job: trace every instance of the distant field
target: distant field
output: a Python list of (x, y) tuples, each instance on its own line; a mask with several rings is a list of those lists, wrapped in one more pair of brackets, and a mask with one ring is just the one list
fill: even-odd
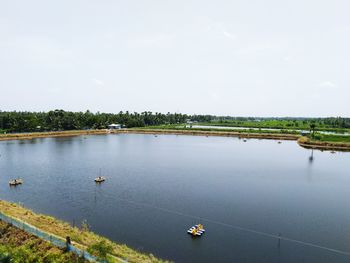
[[(264, 120), (260, 121), (221, 121), (223, 122), (218, 121), (204, 122), (196, 123), (196, 125), (222, 126), (231, 127), (241, 127), (262, 128), (286, 129), (306, 130), (310, 130), (310, 126), (311, 122), (310, 121), (294, 120), (295, 121), (289, 120)], [(316, 125), (315, 130), (324, 131), (330, 131), (342, 133), (343, 132), (350, 132), (350, 128), (336, 128), (326, 124), (320, 122), (314, 124)]]
[(350, 143), (350, 136), (333, 135), (320, 135), (320, 137), (318, 138), (320, 141), (329, 142), (341, 142)]

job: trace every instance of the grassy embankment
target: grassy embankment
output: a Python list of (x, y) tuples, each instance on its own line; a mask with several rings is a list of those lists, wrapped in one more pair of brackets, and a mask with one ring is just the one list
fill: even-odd
[(216, 131), (221, 132), (219, 131), (227, 132), (248, 133), (270, 134), (296, 134), (296, 135), (300, 134), (300, 132), (292, 130), (286, 130), (282, 129), (278, 130), (258, 130), (247, 127), (246, 129), (243, 129), (243, 127), (239, 129), (229, 128), (233, 126), (227, 126), (226, 125), (227, 129), (223, 128), (218, 129), (220, 128), (211, 127), (213, 128), (206, 127), (200, 128), (202, 127), (191, 127), (193, 128), (188, 127), (188, 125), (181, 124), (178, 124), (174, 125), (168, 125), (150, 126), (139, 128), (132, 128), (128, 130), (153, 129), (173, 130), (177, 130), (182, 131), (182, 130), (193, 131)]
[(33, 235), (29, 234), (22, 230), (8, 224), (4, 222), (0, 221), (0, 262), (13, 262), (17, 263), (28, 262), (39, 263), (43, 262), (48, 263), (67, 263), (65, 262), (74, 263), (85, 263), (86, 261), (74, 254), (61, 249), (54, 246), (49, 243), (38, 238)]
[(135, 128), (117, 132), (145, 133), (150, 134), (160, 133), (192, 135), (219, 136), (232, 136), (246, 138), (268, 139), (287, 140), (297, 140), (300, 146), (317, 149), (325, 150), (329, 150), (350, 151), (350, 136), (334, 135), (328, 135), (316, 133), (313, 140), (312, 138), (300, 136), (297, 131), (272, 131), (254, 130), (246, 129), (242, 130), (220, 129), (220, 130), (213, 128), (185, 128), (185, 126), (173, 125), (165, 125), (161, 126), (156, 126), (144, 128)]
[(66, 137), (82, 135), (92, 135), (107, 134), (109, 130), (103, 129), (99, 129), (101, 130), (76, 130), (62, 131), (42, 132), (22, 133), (18, 133), (0, 134), (0, 141), (5, 140), (12, 140), (31, 139), (37, 138), (54, 137)]
[[(258, 128), (268, 128), (286, 130), (310, 130), (310, 124), (313, 123), (309, 121), (297, 120), (271, 120), (251, 121), (246, 120), (246, 121), (217, 121), (197, 123), (195, 125), (215, 126), (230, 127), (237, 127)], [(318, 122), (317, 121), (315, 131), (330, 131), (339, 133), (343, 133), (350, 132), (350, 129), (346, 128), (339, 128), (333, 127), (329, 125)]]
[(134, 128), (123, 130), (117, 130), (113, 133), (131, 133), (154, 134), (165, 134), (188, 135), (211, 136), (220, 136), (231, 137), (248, 138), (265, 139), (288, 140), (296, 140), (300, 137), (294, 133), (285, 133), (265, 131), (247, 130), (243, 130), (219, 129), (221, 130), (216, 129), (186, 128), (177, 126), (169, 125), (164, 126), (155, 126), (143, 128)]
[(117, 244), (84, 228), (73, 227), (69, 224), (52, 217), (40, 214), (37, 214), (17, 204), (11, 203), (1, 200), (0, 201), (0, 211), (7, 215), (14, 217), (36, 227), (41, 230), (55, 235), (64, 238), (67, 236), (71, 236), (72, 244), (81, 249), (86, 250), (90, 247), (102, 242), (111, 247), (111, 255), (127, 260), (129, 262), (137, 262), (154, 263), (167, 262), (157, 258), (151, 254), (143, 254), (132, 249), (123, 244)]
[(314, 149), (324, 150), (343, 151), (350, 151), (350, 136), (327, 135), (320, 135), (318, 134), (314, 137), (318, 137), (318, 139), (314, 139), (307, 137), (300, 137), (298, 140), (298, 144), (303, 147), (305, 148)]

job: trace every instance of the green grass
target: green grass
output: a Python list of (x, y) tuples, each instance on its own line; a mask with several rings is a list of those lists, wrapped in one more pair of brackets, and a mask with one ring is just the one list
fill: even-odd
[(315, 140), (321, 141), (324, 142), (335, 142), (346, 143), (350, 143), (350, 136), (332, 135), (316, 134), (315, 136)]
[(3, 200), (0, 200), (0, 211), (10, 216), (14, 217), (34, 226), (43, 231), (56, 235), (65, 239), (66, 236), (70, 236), (73, 244), (79, 248), (84, 250), (97, 244), (103, 242), (107, 245), (112, 247), (112, 255), (128, 260), (128, 262), (135, 262), (154, 263), (167, 262), (157, 258), (151, 254), (145, 254), (132, 249), (123, 244), (115, 243), (84, 228), (73, 227), (67, 223), (59, 220), (53, 217), (34, 213), (34, 212), (23, 207), (17, 204), (7, 202)]
[(0, 262), (5, 262), (32, 263), (69, 263), (85, 263), (85, 260), (72, 253), (67, 252), (50, 244), (50, 243), (42, 240), (38, 238), (4, 222), (0, 221)]

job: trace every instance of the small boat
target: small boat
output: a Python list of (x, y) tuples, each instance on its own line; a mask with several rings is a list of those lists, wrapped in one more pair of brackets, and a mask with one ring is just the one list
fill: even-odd
[(247, 139), (244, 139), (243, 142), (247, 142)]
[(9, 180), (9, 185), (12, 186), (16, 186), (23, 183), (23, 180), (21, 179), (14, 179), (10, 181)]
[(93, 180), (97, 183), (99, 183), (103, 182), (107, 179), (105, 177), (101, 176), (101, 168), (99, 171), (99, 176)]
[(331, 151), (332, 155), (333, 154), (337, 153), (335, 151)]
[(201, 235), (205, 233), (205, 230), (202, 224), (198, 224), (193, 226), (189, 229), (188, 229), (187, 233), (195, 237), (198, 236), (203, 236)]
[(283, 142), (279, 141), (278, 140), (278, 144), (281, 144)]
[(94, 179), (96, 183), (100, 183), (105, 181), (107, 179), (105, 177), (101, 176), (98, 177)]

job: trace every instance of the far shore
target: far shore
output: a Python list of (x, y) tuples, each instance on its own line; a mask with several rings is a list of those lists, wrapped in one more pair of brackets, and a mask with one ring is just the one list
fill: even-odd
[(102, 129), (98, 130), (80, 130), (58, 131), (42, 132), (20, 133), (16, 133), (0, 134), (0, 141), (9, 140), (22, 140), (38, 138), (55, 137), (67, 137), (83, 135), (93, 135), (106, 134), (110, 132), (106, 129)]
[(149, 134), (153, 135), (158, 134), (181, 135), (204, 136), (238, 137), (244, 139), (261, 139), (282, 140), (297, 141), (299, 145), (305, 148), (332, 151), (350, 151), (350, 143), (342, 143), (318, 141), (311, 140), (296, 134), (268, 133), (261, 133), (253, 132), (255, 133), (231, 131), (211, 131), (180, 129), (160, 129), (138, 128), (132, 128), (128, 129), (123, 129), (109, 130), (107, 129), (85, 130), (58, 131), (46, 132), (20, 133), (0, 134), (0, 141), (9, 140), (25, 140), (38, 138), (55, 137), (67, 137), (85, 135), (94, 135), (117, 134)]
[(159, 134), (182, 135), (206, 136), (214, 136), (233, 137), (244, 138), (261, 139), (284, 140), (296, 140), (301, 136), (290, 134), (284, 134), (262, 133), (249, 133), (245, 132), (225, 131), (210, 131), (192, 130), (158, 129), (151, 129), (136, 128), (128, 129), (115, 130), (111, 133), (123, 133), (146, 134)]

